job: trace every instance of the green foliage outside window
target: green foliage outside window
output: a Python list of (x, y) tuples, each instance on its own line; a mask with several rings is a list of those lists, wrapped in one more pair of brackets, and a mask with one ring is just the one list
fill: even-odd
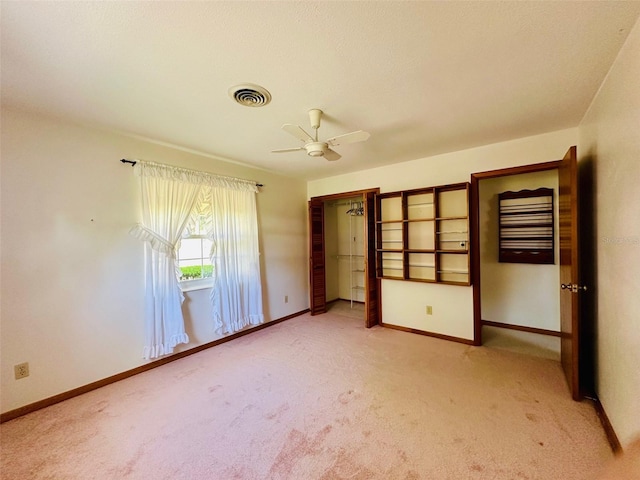
[[(204, 265), (204, 267), (198, 266), (188, 266), (180, 267), (181, 273), (182, 273), (181, 280), (187, 280), (212, 277), (213, 267), (212, 265)], [(204, 271), (201, 269), (204, 268)]]

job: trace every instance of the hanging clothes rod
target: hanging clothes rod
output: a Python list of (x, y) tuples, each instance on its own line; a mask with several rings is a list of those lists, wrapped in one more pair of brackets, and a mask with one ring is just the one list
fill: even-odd
[[(124, 164), (131, 164), (132, 167), (136, 165), (137, 162), (135, 161), (124, 159), (119, 160)], [(258, 183), (254, 184), (258, 187), (263, 187), (264, 185), (265, 184)]]
[(349, 215), (356, 216), (360, 216), (364, 215), (364, 206), (363, 202), (352, 202), (351, 204), (352, 208), (348, 210), (345, 213)]

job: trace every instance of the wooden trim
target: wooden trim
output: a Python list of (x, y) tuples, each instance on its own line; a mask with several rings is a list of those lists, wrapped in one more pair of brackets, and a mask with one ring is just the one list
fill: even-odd
[(470, 237), (471, 277), (473, 288), (473, 307), (474, 329), (474, 346), (482, 346), (481, 300), (481, 282), (480, 259), (480, 246), (479, 207), (479, 191), (478, 178), (472, 174), (470, 185)]
[(388, 328), (402, 331), (431, 337), (449, 341), (452, 341), (469, 345), (474, 345), (474, 341), (469, 339), (441, 334), (419, 330), (408, 327), (401, 326), (384, 323), (380, 323), (381, 326)]
[(308, 201), (323, 201), (323, 202), (353, 197), (366, 195), (366, 193), (370, 192), (379, 193), (379, 187), (375, 187), (377, 188), (372, 188), (354, 191), (338, 193), (337, 194), (323, 195), (315, 197), (311, 197)]
[(547, 170), (557, 169), (562, 161), (558, 160), (557, 161), (553, 161), (531, 164), (520, 166), (481, 172), (473, 173), (472, 176), (479, 180), (490, 178), (515, 175), (542, 171)]
[(594, 398), (588, 397), (587, 398), (592, 401), (596, 412), (604, 430), (608, 441), (610, 445), (612, 450), (615, 454), (622, 453), (623, 450), (620, 442), (610, 422), (602, 404), (597, 396), (592, 397)]
[(481, 325), (514, 330), (538, 334), (558, 337), (562, 336), (561, 332), (533, 327), (524, 326), (508, 324), (493, 321), (481, 320)]
[(185, 357), (263, 329), (304, 314), (309, 312), (309, 308), (299, 312), (268, 322), (261, 324), (250, 329), (244, 330), (199, 346), (172, 355), (135, 368), (91, 383), (35, 402), (4, 413), (0, 414), (0, 424), (5, 422), (61, 402), (119, 381), (147, 371)]

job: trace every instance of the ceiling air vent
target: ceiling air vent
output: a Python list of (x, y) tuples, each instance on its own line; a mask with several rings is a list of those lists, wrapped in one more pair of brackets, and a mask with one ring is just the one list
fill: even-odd
[(271, 94), (264, 88), (258, 85), (252, 84), (242, 84), (229, 88), (229, 94), (234, 100), (241, 105), (251, 107), (261, 107), (267, 105), (271, 100)]

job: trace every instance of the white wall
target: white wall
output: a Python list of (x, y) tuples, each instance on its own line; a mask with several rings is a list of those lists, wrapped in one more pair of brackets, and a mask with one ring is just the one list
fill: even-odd
[[(484, 179), (479, 182), (480, 261), (481, 267), (481, 299), (482, 319), (501, 323), (560, 331), (560, 324), (558, 214), (558, 178), (557, 169), (525, 174)], [(555, 264), (544, 264), (499, 263), (498, 259), (499, 245), (498, 194), (507, 191), (533, 190), (542, 187), (554, 189), (554, 206)]]
[[(26, 113), (3, 109), (1, 140), (1, 373), (1, 411), (5, 412), (142, 365), (143, 327), (143, 244), (127, 234), (130, 227), (141, 220), (139, 186), (131, 167), (118, 162), (120, 158), (139, 158), (259, 181), (265, 185), (257, 196), (265, 315), (271, 321), (308, 308), (308, 286), (305, 183), (266, 172), (108, 132), (74, 125)], [(191, 343), (178, 349), (185, 350), (218, 338), (209, 319), (208, 289), (187, 293), (184, 307), (186, 324)], [(30, 362), (30, 377), (14, 381), (13, 364)]]
[(593, 238), (597, 254), (596, 300), (597, 358), (596, 390), (615, 431), (624, 447), (635, 436), (640, 434), (640, 191), (640, 20), (632, 30), (579, 128), (579, 163), (587, 163), (594, 171), (595, 187), (594, 212), (596, 227)]
[[(364, 189), (380, 187), (381, 193), (393, 191), (470, 181), (470, 174), (478, 172), (561, 159), (570, 146), (577, 144), (577, 129), (569, 129), (541, 135), (470, 149), (334, 177), (308, 182), (307, 197), (311, 197)], [(382, 280), (382, 302), (383, 322), (468, 339), (473, 339), (473, 307), (471, 287)], [(433, 315), (426, 316), (425, 305), (433, 305)], [(342, 161), (349, 161), (346, 156)]]

